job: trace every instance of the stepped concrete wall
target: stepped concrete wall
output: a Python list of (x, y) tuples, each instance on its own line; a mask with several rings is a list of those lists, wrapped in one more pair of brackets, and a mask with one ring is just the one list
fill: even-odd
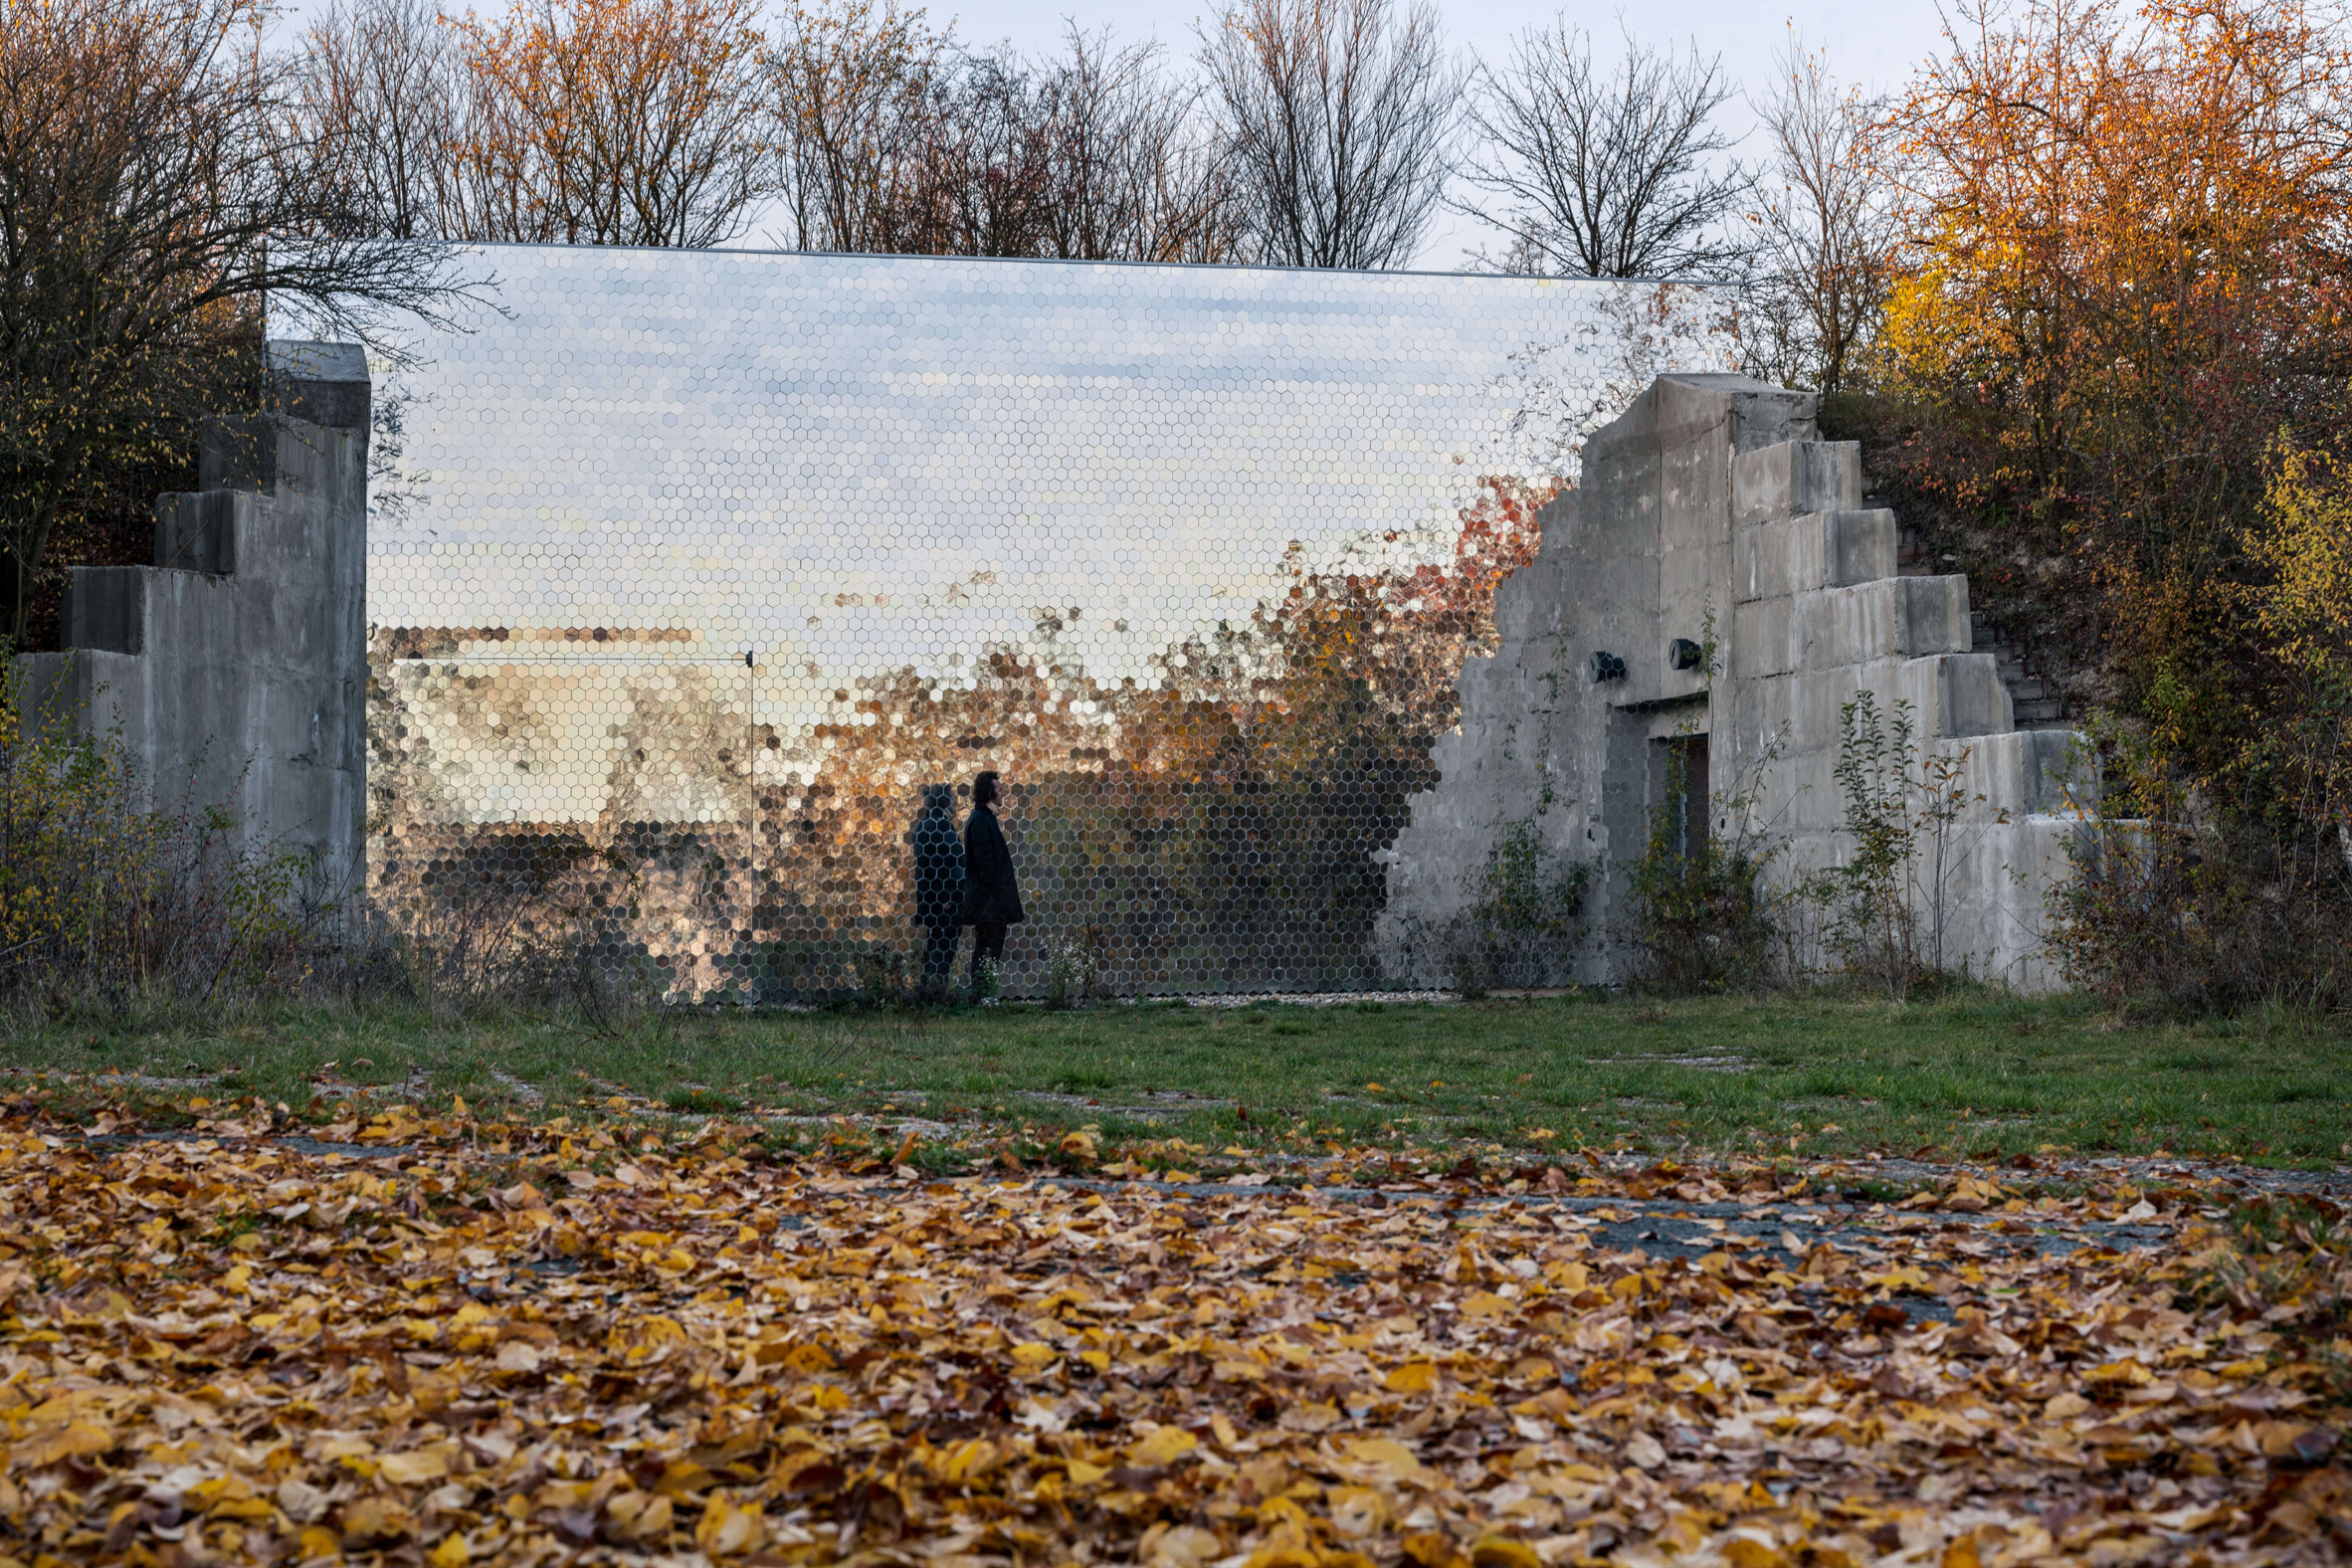
[(268, 345), (277, 412), (208, 434), (200, 466), (201, 490), (158, 497), (154, 566), (73, 568), (66, 593), (63, 652), (19, 656), (31, 712), (93, 737), (118, 736), (145, 804), (178, 811), (228, 810), (241, 846), (258, 853), (301, 853), (316, 859), (318, 887), (336, 897), (357, 894), (364, 861), (366, 470), (370, 396), (365, 358), (357, 346), (279, 340)]
[(1678, 777), (1700, 778), (1696, 800), (1674, 802), (1716, 839), (1779, 847), (1770, 877), (1782, 885), (1853, 856), (1838, 778), (1842, 707), (1866, 689), (1888, 722), (1904, 702), (1917, 732), (1909, 769), (1934, 756), (1957, 768), (1970, 798), (1945, 839), (1941, 875), (1924, 855), (1912, 871), (1922, 942), (1940, 941), (1944, 963), (2033, 990), (2058, 982), (2041, 944), (2045, 890), (2066, 870), (2064, 848), (2090, 784), (2069, 777), (2079, 738), (2060, 730), (2020, 730), (1994, 658), (1972, 651), (1966, 578), (1897, 576), (1894, 514), (1862, 508), (1858, 447), (1818, 440), (1814, 397), (1727, 375), (1665, 376), (1587, 445), (1582, 485), (1545, 508), (1538, 557), (1496, 592), (1497, 653), (1470, 663), (1461, 679), (1462, 728), (1438, 744), (1439, 785), (1413, 798), (1411, 821), (1388, 856), (1388, 901), (1378, 936), (1391, 974), (1426, 984), (1447, 979), (1449, 933), (1477, 898), (1481, 871), (1514, 829), (1556, 867), (1584, 866), (1589, 878), (1580, 938), (1553, 946), (1526, 983), (1615, 982), (1629, 977), (1633, 955), (1624, 939), (1632, 869)]

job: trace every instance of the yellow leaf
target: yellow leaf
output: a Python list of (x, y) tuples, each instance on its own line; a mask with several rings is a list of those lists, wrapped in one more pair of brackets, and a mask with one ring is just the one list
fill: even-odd
[(1126, 1449), (1127, 1457), (1138, 1466), (1156, 1467), (1169, 1465), (1177, 1458), (1199, 1446), (1192, 1434), (1176, 1427), (1162, 1425)]
[(705, 1506), (695, 1531), (696, 1546), (710, 1556), (735, 1555), (756, 1544), (761, 1516), (757, 1509), (732, 1506), (722, 1499), (713, 1498)]
[[(463, 1532), (453, 1532), (434, 1547), (429, 1555), (429, 1560), (433, 1568), (462, 1568), (470, 1561), (470, 1550), (467, 1539)], [(459, 1113), (463, 1115), (463, 1103), (461, 1099)]]
[(1070, 1480), (1079, 1484), (1090, 1484), (1101, 1480), (1107, 1473), (1106, 1468), (1082, 1460), (1073, 1459), (1067, 1462)]
[(1488, 1291), (1480, 1290), (1472, 1293), (1462, 1302), (1462, 1312), (1467, 1317), (1488, 1317), (1501, 1315), (1511, 1310), (1512, 1304), (1508, 1299)]
[(952, 1482), (968, 1480), (985, 1474), (999, 1455), (995, 1445), (985, 1438), (974, 1438), (949, 1449), (937, 1471), (942, 1479)]
[(382, 1477), (397, 1484), (413, 1484), (420, 1481), (443, 1478), (451, 1472), (451, 1448), (446, 1445), (431, 1445), (427, 1447), (380, 1457), (378, 1472)]
[(1487, 1535), (1478, 1538), (1472, 1545), (1470, 1558), (1474, 1568), (1542, 1568), (1541, 1559), (1525, 1542), (1501, 1536)]
[(1407, 1362), (1391, 1370), (1384, 1379), (1383, 1386), (1390, 1392), (1405, 1394), (1419, 1394), (1431, 1392), (1435, 1388), (1437, 1373), (1434, 1364), (1426, 1361)]
[(1052, 1346), (1041, 1342), (1032, 1341), (1017, 1345), (1012, 1349), (1011, 1357), (1017, 1372), (1022, 1375), (1033, 1376), (1042, 1372), (1059, 1359), (1061, 1353)]
[(408, 1516), (395, 1499), (385, 1495), (374, 1494), (361, 1497), (345, 1505), (341, 1514), (342, 1542), (345, 1546), (362, 1545), (381, 1539), (406, 1533), (409, 1528)]
[(61, 1426), (37, 1431), (15, 1446), (11, 1453), (12, 1464), (26, 1468), (39, 1468), (71, 1459), (103, 1453), (114, 1445), (114, 1437), (110, 1430), (102, 1425), (84, 1421), (73, 1421)]
[(1747, 1536), (1734, 1536), (1721, 1547), (1721, 1555), (1729, 1568), (1783, 1568), (1787, 1560), (1776, 1548)]
[(780, 1364), (785, 1370), (806, 1374), (834, 1370), (838, 1363), (824, 1346), (812, 1343), (804, 1343), (793, 1347), (782, 1356)]
[(1349, 1449), (1350, 1458), (1355, 1464), (1371, 1468), (1392, 1482), (1429, 1486), (1438, 1484), (1442, 1478), (1426, 1467), (1411, 1450), (1401, 1443), (1391, 1439), (1380, 1438), (1355, 1441)]
[(333, 1530), (316, 1525), (303, 1528), (300, 1535), (300, 1556), (305, 1561), (340, 1558), (342, 1544), (341, 1537)]
[(1163, 1522), (1155, 1525), (1145, 1535), (1136, 1552), (1137, 1559), (1151, 1568), (1195, 1568), (1224, 1554), (1224, 1546), (1215, 1532), (1197, 1526), (1183, 1525), (1170, 1526)]

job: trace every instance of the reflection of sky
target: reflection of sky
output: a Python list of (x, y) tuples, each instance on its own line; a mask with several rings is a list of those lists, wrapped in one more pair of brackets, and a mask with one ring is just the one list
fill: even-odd
[[(954, 680), (991, 644), (1051, 647), (1101, 680), (1157, 681), (1151, 657), (1280, 595), (1289, 543), (1308, 569), (1445, 557), (1481, 472), (1541, 480), (1568, 466), (1576, 437), (1666, 363), (1630, 337), (1628, 286), (1493, 278), (759, 254), (495, 247), (483, 253), (506, 314), (482, 310), (467, 332), (434, 335), (392, 393), (408, 393), (401, 485), (383, 487), (370, 543), (369, 618), (380, 627), (689, 629), (701, 656), (757, 656), (762, 717), (792, 728), (815, 718), (834, 688), (904, 667)], [(1713, 350), (1704, 336), (1666, 346), (1664, 359), (1696, 366)], [(1038, 621), (1050, 610), (1066, 623), (1046, 641)]]

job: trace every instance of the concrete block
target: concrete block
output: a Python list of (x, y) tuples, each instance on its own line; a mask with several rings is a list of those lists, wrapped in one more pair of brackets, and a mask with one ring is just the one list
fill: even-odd
[(1863, 511), (1843, 510), (1823, 514), (1827, 571), (1825, 586), (1844, 586), (1894, 576), (1897, 569), (1898, 528), (1893, 511), (1881, 508)]
[(268, 344), (268, 367), (280, 414), (326, 429), (367, 430), (371, 415), (371, 385), (364, 349), (358, 344), (277, 338)]
[(190, 492), (168, 492), (156, 498), (155, 566), (218, 575), (235, 573), (240, 521), (248, 521), (260, 497), (249, 492), (222, 490)]
[(1795, 667), (1795, 640), (1792, 635), (1792, 612), (1794, 601), (1785, 596), (1739, 603), (1734, 606), (1729, 664), (1731, 676), (1741, 681), (1780, 675)]
[(1862, 498), (1859, 443), (1789, 442), (1737, 455), (1731, 465), (1732, 523), (1737, 526), (1813, 512), (1858, 509)]
[(73, 567), (69, 571), (62, 616), (63, 640), (67, 647), (133, 655), (144, 653), (146, 642), (146, 575), (152, 567)]
[(1736, 598), (1752, 598), (1866, 582), (1894, 576), (1897, 528), (1891, 511), (1820, 511), (1786, 519), (1773, 519), (1736, 528), (1733, 548)]
[(1902, 587), (1906, 628), (1905, 651), (1915, 658), (1942, 653), (1970, 653), (1972, 644), (1967, 578), (1963, 575), (1885, 579)]
[(2015, 729), (2011, 701), (1992, 655), (1946, 654), (1908, 661), (1895, 687), (1913, 705), (1922, 736), (1934, 738), (1979, 736)]
[(208, 429), (199, 470), (204, 491), (160, 497), (156, 514), (157, 567), (76, 570), (69, 580), (65, 620), (69, 656), (27, 656), (22, 672), (69, 711), (75, 732), (96, 736), (117, 731), (128, 760), (161, 805), (188, 812), (227, 808), (249, 849), (316, 856), (327, 886), (355, 892), (364, 867), (365, 758), (365, 473), (369, 420), (364, 358), (356, 346), (272, 343), (272, 412)]
[[(25, 722), (29, 734), (79, 734), (94, 737), (119, 735), (133, 745), (148, 731), (147, 662), (140, 656), (88, 650), (18, 656), (18, 675), (23, 682)], [(133, 750), (130, 759), (141, 792), (153, 779), (144, 751)]]

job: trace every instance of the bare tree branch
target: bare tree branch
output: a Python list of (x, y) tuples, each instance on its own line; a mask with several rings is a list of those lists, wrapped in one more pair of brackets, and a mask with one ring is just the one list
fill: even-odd
[(840, 0), (817, 8), (797, 4), (766, 53), (771, 108), (778, 118), (781, 174), (793, 248), (812, 251), (916, 252), (929, 249), (925, 168), (941, 80), (953, 69), (953, 40), (928, 28), (919, 9), (902, 13), (891, 0)]
[(1429, 0), (1409, 0), (1401, 12), (1387, 0), (1243, 0), (1203, 39), (1201, 56), (1216, 100), (1255, 259), (1282, 266), (1383, 269), (1407, 264), (1440, 199), (1449, 169), (1449, 147), (1462, 82), (1443, 54), (1437, 10)]
[(340, 152), (306, 136), (285, 69), (263, 54), (247, 0), (0, 0), (0, 557), (10, 630), (22, 631), (24, 603), (60, 514), (87, 502), (107, 468), (168, 455), (256, 362), (265, 295), (298, 307), (324, 332), (366, 336), (398, 313), (438, 318), (473, 291), (444, 248), (384, 234), (336, 173)]
[(1107, 30), (1090, 36), (1071, 27), (1064, 57), (1050, 66), (1040, 89), (1046, 111), (1048, 193), (1041, 206), (1043, 252), (1066, 259), (1217, 262), (1236, 259), (1243, 239), (1232, 173), (1199, 109), (1200, 92), (1164, 81), (1156, 43), (1112, 49)]
[(427, 0), (337, 0), (306, 29), (296, 45), (292, 84), (296, 136), (320, 151), (316, 176), (336, 183), (338, 201), (351, 211), (368, 215), (376, 233), (402, 239), (453, 238), (446, 223), (456, 204), (454, 159), (470, 88), (450, 31)]
[(1504, 265), (1514, 271), (1620, 278), (1720, 276), (1737, 262), (1741, 247), (1724, 229), (1746, 189), (1746, 176), (1735, 162), (1714, 163), (1733, 146), (1715, 125), (1715, 112), (1736, 91), (1723, 78), (1720, 60), (1654, 52), (1627, 34), (1625, 58), (1613, 71), (1596, 64), (1588, 33), (1557, 23), (1521, 35), (1500, 71), (1481, 65), (1475, 74), (1469, 116), (1477, 149), (1465, 168), (1467, 184), (1486, 197), (1459, 200), (1456, 208), (1513, 237)]
[(495, 27), (467, 16), (456, 20), (472, 82), (471, 113), (456, 146), (466, 209), (456, 226), (467, 238), (709, 248), (740, 236), (768, 189), (772, 169), (757, 63), (761, 40), (753, 23), (755, 0), (520, 0)]
[(1771, 164), (1756, 182), (1751, 220), (1756, 247), (1739, 329), (1744, 356), (1754, 371), (1792, 385), (1810, 385), (1826, 392), (1842, 389), (1873, 335), (1890, 286), (1898, 237), (1895, 195), (1873, 158), (1871, 141), (1883, 106), (1851, 91), (1839, 91), (1820, 55), (1807, 53), (1793, 36), (1776, 65), (1776, 87), (1756, 109), (1770, 143)]

